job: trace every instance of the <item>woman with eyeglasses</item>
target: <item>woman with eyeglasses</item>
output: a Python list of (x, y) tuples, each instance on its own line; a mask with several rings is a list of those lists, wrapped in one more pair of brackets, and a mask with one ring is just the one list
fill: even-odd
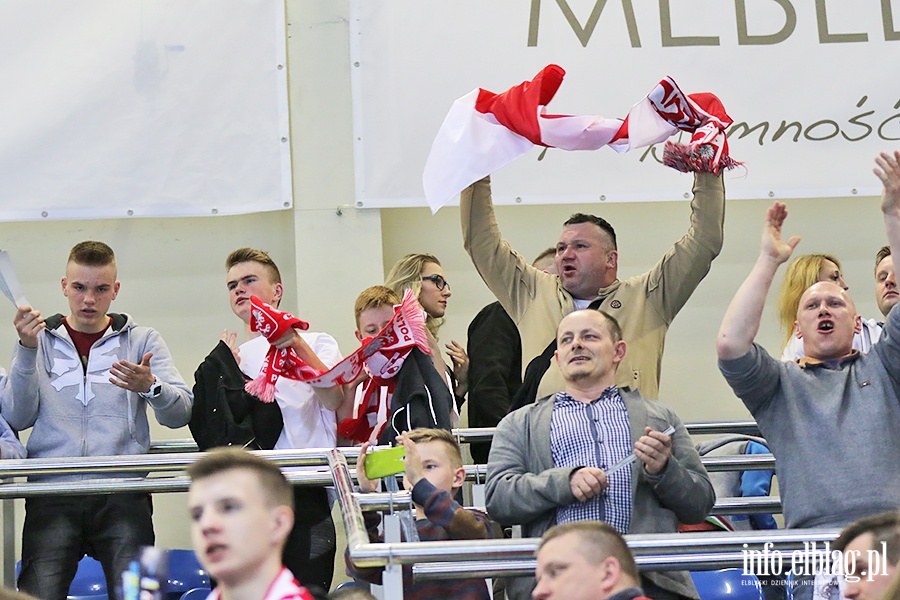
[(395, 263), (386, 277), (385, 286), (391, 289), (401, 297), (406, 289), (411, 289), (416, 296), (427, 315), (426, 326), (435, 366), (439, 372), (448, 371), (451, 376), (451, 388), (457, 399), (457, 408), (462, 403), (468, 388), (468, 374), (469, 360), (464, 347), (454, 340), (445, 346), (453, 364), (452, 370), (448, 370), (443, 360), (438, 342), (438, 331), (443, 323), (448, 300), (452, 294), (451, 289), (438, 259), (431, 254), (418, 253), (405, 256)]

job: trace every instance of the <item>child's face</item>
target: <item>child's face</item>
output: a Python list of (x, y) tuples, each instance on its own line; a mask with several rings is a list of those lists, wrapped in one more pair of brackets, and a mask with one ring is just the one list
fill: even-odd
[[(455, 466), (449, 456), (450, 452), (445, 443), (440, 441), (415, 443), (421, 460), (423, 477), (438, 489), (451, 493), (457, 488), (461, 487), (465, 478), (464, 468)], [(412, 488), (404, 475), (404, 487), (408, 490)]]
[(390, 321), (394, 314), (393, 306), (383, 306), (376, 308), (369, 308), (362, 311), (359, 316), (359, 329), (355, 332), (357, 339), (361, 341), (368, 337), (372, 337), (379, 333)]

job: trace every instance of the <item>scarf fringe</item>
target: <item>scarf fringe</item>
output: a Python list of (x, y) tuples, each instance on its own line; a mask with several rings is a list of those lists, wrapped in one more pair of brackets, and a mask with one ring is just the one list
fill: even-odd
[(269, 378), (263, 373), (254, 379), (248, 382), (245, 386), (246, 391), (260, 400), (265, 403), (272, 403), (275, 399), (275, 385), (268, 381)]
[(715, 162), (715, 147), (709, 144), (696, 145), (675, 143), (670, 141), (665, 144), (663, 156), (663, 164), (682, 172), (701, 172), (717, 174), (722, 170), (728, 170), (733, 169), (744, 164), (735, 160), (724, 153), (719, 160)]
[(400, 307), (400, 311), (411, 327), (413, 339), (416, 345), (425, 353), (430, 355), (431, 351), (426, 332), (426, 321), (425, 314), (416, 297), (409, 288), (404, 293)]

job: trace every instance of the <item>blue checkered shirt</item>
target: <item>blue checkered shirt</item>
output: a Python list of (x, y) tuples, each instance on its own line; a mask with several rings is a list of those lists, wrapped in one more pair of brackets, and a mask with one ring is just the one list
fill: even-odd
[[(551, 423), (551, 451), (555, 467), (573, 467), (590, 466), (605, 470), (633, 452), (627, 409), (616, 385), (606, 388), (599, 398), (589, 403), (580, 402), (562, 391), (555, 395)], [(557, 523), (588, 520), (598, 520), (607, 522), (623, 535), (628, 532), (633, 508), (631, 468), (624, 468), (609, 476), (609, 488), (601, 494), (583, 502), (577, 501), (565, 506), (558, 507), (556, 517)]]

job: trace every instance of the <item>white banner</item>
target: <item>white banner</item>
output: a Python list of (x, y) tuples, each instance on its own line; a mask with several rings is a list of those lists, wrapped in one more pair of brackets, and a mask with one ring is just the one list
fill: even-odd
[(115, 0), (4, 0), (0, 5), (0, 110), (4, 123), (0, 133), (0, 220), (23, 220), (235, 214), (282, 209), (291, 205), (284, 0), (149, 0), (138, 2)]
[[(746, 165), (725, 175), (728, 198), (767, 198), (824, 197), (880, 194), (880, 184), (871, 171), (878, 151), (900, 148), (900, 91), (895, 64), (900, 48), (900, 0), (538, 0), (351, 0), (351, 34), (357, 206), (425, 206), (421, 177), (432, 141), (453, 101), (479, 86), (497, 93), (532, 77), (548, 63), (559, 64), (568, 73), (548, 112), (622, 117), (665, 75), (672, 76), (685, 93), (712, 92), (720, 98), (735, 123), (729, 130), (730, 155)], [(591, 152), (532, 151), (494, 176), (495, 203), (546, 203), (673, 200), (689, 197), (691, 178), (660, 165), (661, 145), (619, 156), (609, 148)]]

